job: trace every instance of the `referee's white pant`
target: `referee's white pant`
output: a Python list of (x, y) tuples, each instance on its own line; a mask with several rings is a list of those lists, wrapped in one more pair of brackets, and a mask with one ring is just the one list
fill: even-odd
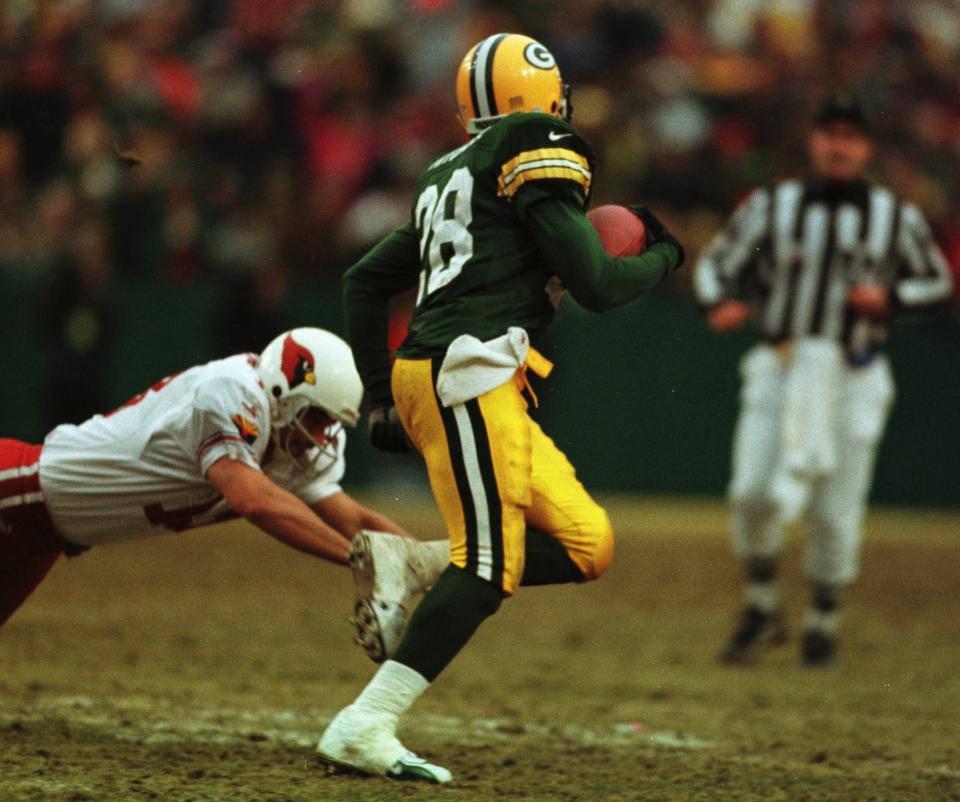
[[(862, 368), (843, 366), (835, 422), (837, 463), (833, 472), (812, 482), (806, 512), (807, 527), (806, 574), (809, 580), (841, 586), (852, 582), (858, 574), (862, 521), (872, 479), (876, 453), (894, 397), (894, 384), (887, 359), (881, 355)], [(749, 351), (741, 361), (741, 406), (734, 437), (732, 461), (733, 476), (728, 491), (731, 508), (731, 531), (734, 552), (741, 557), (776, 557), (783, 547), (786, 514), (774, 490), (774, 479), (782, 455), (787, 364), (772, 346), (762, 343)]]

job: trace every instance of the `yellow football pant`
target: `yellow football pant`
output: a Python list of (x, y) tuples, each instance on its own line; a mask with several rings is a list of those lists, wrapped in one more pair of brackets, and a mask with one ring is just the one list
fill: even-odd
[(522, 376), (464, 404), (444, 409), (435, 391), (441, 358), (416, 360), (396, 359), (392, 375), (392, 389), (396, 407), (406, 432), (426, 462), (431, 487), (449, 533), (452, 563), (501, 587), (509, 595), (519, 586), (523, 572), (525, 534), (528, 523), (559, 540), (587, 580), (598, 578), (612, 561), (614, 536), (607, 514), (587, 493), (564, 454), (527, 414), (527, 403), (522, 394)]

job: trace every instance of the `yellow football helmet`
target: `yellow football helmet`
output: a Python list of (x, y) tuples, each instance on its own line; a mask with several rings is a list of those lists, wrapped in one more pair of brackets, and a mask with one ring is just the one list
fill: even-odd
[(546, 47), (530, 37), (518, 34), (495, 34), (484, 39), (469, 50), (459, 67), (456, 85), (460, 118), (469, 135), (474, 135), (510, 113), (538, 111), (569, 120), (572, 110), (569, 99), (569, 86), (563, 83), (554, 57)]

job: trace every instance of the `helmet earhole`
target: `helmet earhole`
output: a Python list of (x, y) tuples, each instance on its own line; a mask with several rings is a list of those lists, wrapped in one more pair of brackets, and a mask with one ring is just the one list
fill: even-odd
[(278, 385), (274, 385), (272, 388), (272, 393), (275, 398), (279, 398), (282, 394), (282, 388)]

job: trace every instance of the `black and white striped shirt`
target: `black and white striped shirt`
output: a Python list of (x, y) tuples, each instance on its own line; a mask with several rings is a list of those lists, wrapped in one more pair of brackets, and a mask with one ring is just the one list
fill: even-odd
[(952, 283), (949, 267), (920, 211), (912, 204), (900, 200), (887, 188), (861, 181), (839, 186), (810, 181), (788, 180), (769, 188), (756, 189), (736, 211), (730, 221), (703, 252), (695, 268), (694, 287), (698, 300), (709, 307), (729, 297), (759, 301), (759, 319), (765, 336), (775, 342), (806, 336), (823, 336), (843, 342), (852, 356), (866, 356), (877, 350), (887, 335), (889, 322), (870, 322), (853, 314), (847, 305), (848, 290), (856, 283), (873, 282), (889, 288), (896, 304), (912, 308), (934, 304), (950, 298)]

